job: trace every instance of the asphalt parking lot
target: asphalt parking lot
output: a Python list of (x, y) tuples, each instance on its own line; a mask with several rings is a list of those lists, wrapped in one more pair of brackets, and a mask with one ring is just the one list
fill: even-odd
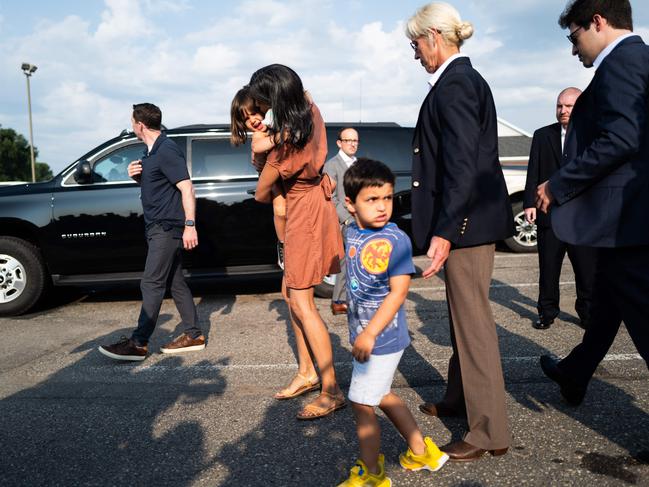
[[(139, 313), (138, 289), (124, 289), (83, 294), (73, 290), (58, 291), (48, 306), (30, 315), (0, 320), (0, 486), (116, 486), (333, 486), (344, 479), (358, 452), (350, 407), (317, 422), (297, 422), (294, 415), (311, 396), (281, 403), (271, 397), (296, 371), (286, 309), (275, 281), (258, 283), (226, 283), (195, 288), (195, 299), (209, 343), (205, 352), (170, 357), (156, 352), (175, 332), (179, 319), (172, 301), (165, 299), (157, 330), (150, 343), (151, 357), (139, 364), (115, 363), (97, 352), (96, 347), (130, 333)], [(438, 473), (401, 471), (397, 459), (405, 444), (387, 421), (382, 420), (386, 468), (395, 486), (609, 486), (649, 485), (649, 372), (623, 329), (592, 383), (583, 405), (573, 409), (561, 400), (557, 387), (544, 377), (538, 365), (538, 356), (547, 352), (563, 357), (580, 339), (583, 330), (576, 326), (574, 278), (569, 265), (564, 265), (561, 284), (563, 314), (548, 331), (534, 330), (537, 271), (536, 255), (497, 254), (491, 296), (500, 342), (514, 444), (505, 457), (487, 457), (470, 464), (448, 464)], [(396, 390), (416, 412), (418, 403), (442, 397), (450, 348), (443, 279), (412, 281), (407, 307), (413, 345), (405, 354), (395, 382)], [(346, 318), (330, 316), (327, 300), (317, 300), (322, 314), (331, 330), (336, 367), (343, 389), (348, 387), (351, 369)], [(462, 437), (463, 423), (461, 419), (441, 420), (414, 413), (422, 429), (440, 445)], [(422, 267), (423, 257), (415, 260)]]

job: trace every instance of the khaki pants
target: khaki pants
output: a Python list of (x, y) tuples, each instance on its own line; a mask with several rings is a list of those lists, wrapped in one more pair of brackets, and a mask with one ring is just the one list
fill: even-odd
[(504, 383), (496, 327), (489, 300), (489, 289), (494, 266), (495, 244), (490, 244), (475, 247), (452, 250), (445, 265), (446, 289), (453, 354), (449, 362), (447, 390), (442, 403), (459, 411), (466, 410), (469, 431), (463, 440), (474, 446), (487, 450), (504, 448), (510, 446), (510, 436), (506, 410)]

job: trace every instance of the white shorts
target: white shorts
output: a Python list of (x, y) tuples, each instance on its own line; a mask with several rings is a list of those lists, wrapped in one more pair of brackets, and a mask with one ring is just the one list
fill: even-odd
[(352, 376), (348, 396), (349, 400), (356, 403), (371, 406), (378, 406), (384, 396), (390, 392), (394, 376), (403, 353), (403, 349), (401, 351), (389, 354), (381, 355), (371, 355), (367, 362), (361, 363), (354, 359)]

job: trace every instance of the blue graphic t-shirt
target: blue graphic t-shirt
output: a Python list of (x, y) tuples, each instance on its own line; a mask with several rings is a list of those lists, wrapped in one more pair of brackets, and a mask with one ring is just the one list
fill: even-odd
[[(359, 229), (355, 223), (347, 227), (346, 241), (348, 317), (351, 345), (367, 325), (390, 291), (389, 279), (393, 276), (415, 273), (412, 257), (412, 247), (409, 237), (392, 222), (380, 229)], [(398, 352), (406, 348), (410, 343), (404, 305), (402, 305), (393, 319), (377, 338), (372, 354), (381, 355)]]

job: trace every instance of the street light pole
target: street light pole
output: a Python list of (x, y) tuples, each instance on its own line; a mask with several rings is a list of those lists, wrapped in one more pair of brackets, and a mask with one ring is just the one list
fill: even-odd
[(30, 142), (31, 162), (32, 182), (36, 182), (35, 167), (35, 163), (34, 148), (33, 139), (32, 116), (31, 104), (30, 83), (30, 78), (35, 71), (37, 70), (37, 66), (27, 63), (22, 63), (21, 68), (26, 76), (27, 90), (28, 104), (29, 122)]

